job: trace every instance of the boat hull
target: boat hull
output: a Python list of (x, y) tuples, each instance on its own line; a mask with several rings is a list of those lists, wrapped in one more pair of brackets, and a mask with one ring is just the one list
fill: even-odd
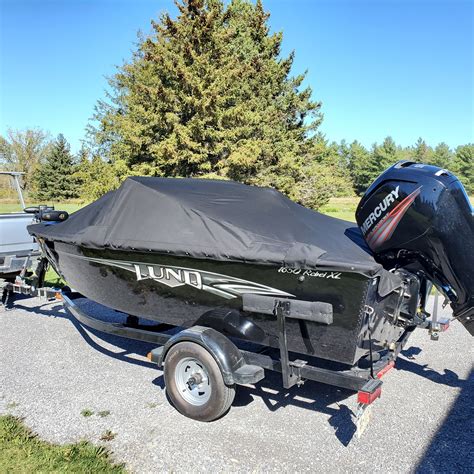
[[(330, 303), (333, 309), (333, 323), (328, 325), (299, 319), (287, 319), (287, 342), (290, 351), (353, 365), (363, 356), (368, 354), (369, 346), (368, 327), (370, 318), (377, 323), (371, 325), (373, 350), (383, 350), (389, 342), (398, 339), (403, 330), (390, 323), (390, 315), (397, 302), (397, 294), (391, 294), (383, 298), (377, 295), (376, 280), (357, 273), (334, 271), (328, 269), (310, 270), (233, 262), (202, 260), (155, 253), (89, 249), (59, 242), (43, 242), (50, 259), (70, 286), (92, 300), (121, 312), (182, 327), (199, 325), (211, 327), (228, 335), (266, 346), (278, 347), (278, 327), (275, 315), (242, 311), (242, 295), (247, 293)], [(375, 314), (369, 315), (366, 308), (369, 303), (375, 310)]]

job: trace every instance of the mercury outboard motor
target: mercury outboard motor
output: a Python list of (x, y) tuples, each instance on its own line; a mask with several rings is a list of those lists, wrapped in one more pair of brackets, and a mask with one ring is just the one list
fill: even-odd
[(367, 243), (378, 260), (388, 269), (403, 268), (426, 278), (435, 284), (450, 300), (454, 315), (474, 336), (474, 212), (464, 188), (458, 179), (449, 171), (433, 166), (407, 161), (401, 161), (388, 169), (370, 186), (360, 202), (356, 212), (356, 219)]

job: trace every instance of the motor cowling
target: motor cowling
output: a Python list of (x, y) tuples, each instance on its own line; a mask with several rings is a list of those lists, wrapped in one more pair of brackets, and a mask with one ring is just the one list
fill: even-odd
[(474, 336), (474, 212), (464, 188), (456, 176), (446, 170), (433, 166), (407, 161), (402, 161), (387, 169), (369, 188), (360, 202), (356, 212), (356, 219), (367, 243), (378, 260), (387, 268), (402, 267), (413, 272), (422, 274), (436, 285), (450, 299), (454, 314)]

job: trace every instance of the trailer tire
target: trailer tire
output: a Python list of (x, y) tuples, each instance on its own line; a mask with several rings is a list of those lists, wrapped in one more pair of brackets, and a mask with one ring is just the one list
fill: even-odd
[(235, 397), (235, 385), (229, 386), (225, 384), (220, 368), (213, 356), (204, 347), (192, 342), (180, 342), (172, 346), (167, 353), (164, 365), (164, 376), (167, 395), (174, 407), (182, 414), (188, 417), (199, 421), (208, 422), (213, 421), (223, 416), (229, 409)]

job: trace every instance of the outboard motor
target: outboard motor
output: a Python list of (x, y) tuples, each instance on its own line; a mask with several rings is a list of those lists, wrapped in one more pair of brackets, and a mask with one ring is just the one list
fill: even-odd
[(66, 211), (61, 211), (55, 210), (54, 206), (41, 205), (39, 206), (26, 207), (23, 211), (30, 214), (34, 214), (35, 220), (38, 222), (48, 221), (51, 222), (62, 222), (68, 219), (69, 215)]
[(369, 188), (360, 202), (356, 212), (356, 219), (367, 243), (381, 264), (388, 269), (401, 267), (433, 282), (450, 300), (454, 315), (474, 336), (474, 212), (464, 188), (458, 179), (449, 171), (433, 166), (407, 161), (402, 161), (387, 169)]

